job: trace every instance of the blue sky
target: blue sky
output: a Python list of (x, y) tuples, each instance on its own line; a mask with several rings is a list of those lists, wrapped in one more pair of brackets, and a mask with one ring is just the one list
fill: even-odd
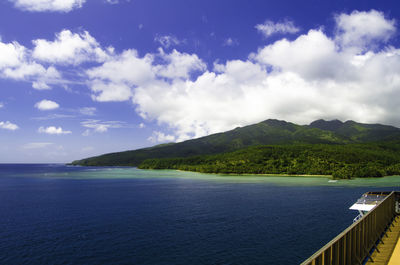
[(319, 118), (349, 120), (371, 123), (376, 122), (400, 126), (400, 42), (399, 31), (400, 9), (397, 1), (290, 1), (286, 0), (272, 1), (255, 0), (251, 1), (123, 0), (3, 0), (0, 5), (0, 162), (64, 162), (109, 152), (135, 149), (165, 142), (181, 141), (223, 131), (273, 118), (304, 124)]

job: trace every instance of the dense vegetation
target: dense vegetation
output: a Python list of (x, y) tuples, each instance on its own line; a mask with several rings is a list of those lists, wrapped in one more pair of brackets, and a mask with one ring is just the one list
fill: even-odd
[(400, 129), (395, 127), (377, 124), (364, 124), (351, 121), (343, 122), (336, 120), (331, 121), (317, 120), (308, 125), (300, 125), (278, 120), (267, 120), (262, 122), (233, 130), (183, 142), (167, 144), (136, 150), (107, 154), (76, 161), (71, 164), (75, 165), (96, 166), (137, 166), (148, 169), (176, 169), (212, 173), (259, 174), (296, 174), (319, 175), (331, 175), (336, 178), (373, 177), (378, 177), (386, 175), (400, 174)]
[(160, 145), (148, 148), (102, 155), (72, 162), (73, 165), (96, 166), (139, 166), (145, 159), (163, 158), (186, 157), (215, 154), (230, 152), (252, 146), (266, 145), (299, 144), (336, 144), (365, 143), (375, 141), (386, 141), (396, 139), (400, 139), (400, 129), (390, 126), (375, 124), (363, 124), (352, 121), (342, 122), (337, 120), (329, 121), (319, 120), (314, 122), (309, 125), (298, 125), (288, 122), (276, 120), (267, 120), (256, 124), (237, 128), (233, 130), (183, 142)]
[(331, 175), (335, 178), (378, 177), (386, 175), (391, 175), (400, 174), (400, 143), (390, 142), (391, 143), (357, 144), (337, 145), (317, 144), (274, 145), (251, 147), (233, 152), (225, 153), (214, 155), (206, 155), (181, 158), (147, 159), (139, 167), (145, 169), (173, 169), (211, 173), (257, 174), (286, 174)]

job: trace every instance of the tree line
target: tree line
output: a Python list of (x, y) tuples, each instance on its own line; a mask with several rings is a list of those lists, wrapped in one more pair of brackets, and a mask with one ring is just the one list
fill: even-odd
[(370, 143), (368, 144), (354, 144), (340, 145), (318, 144), (273, 145), (259, 146), (242, 149), (234, 152), (223, 153), (214, 155), (202, 155), (189, 157), (154, 159), (147, 159), (140, 164), (138, 168), (147, 169), (173, 169), (206, 173), (243, 174), (279, 174), (302, 175), (331, 175), (335, 178), (341, 179), (346, 178), (380, 177), (388, 175), (400, 175), (400, 143)]

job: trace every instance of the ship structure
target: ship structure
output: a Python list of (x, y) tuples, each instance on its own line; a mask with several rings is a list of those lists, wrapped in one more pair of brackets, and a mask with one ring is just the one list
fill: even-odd
[(389, 265), (400, 265), (400, 192), (393, 191), (389, 192), (378, 192), (374, 191), (365, 193), (349, 208), (358, 212), (358, 214), (354, 219), (352, 224), (327, 244), (301, 264), (303, 265), (334, 265), (373, 264), (378, 265), (382, 264)]

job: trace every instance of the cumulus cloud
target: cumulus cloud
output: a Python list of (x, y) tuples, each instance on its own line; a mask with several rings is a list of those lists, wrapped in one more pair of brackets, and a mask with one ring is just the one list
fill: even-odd
[[(147, 54), (143, 57), (139, 57), (136, 50), (126, 50), (121, 54), (106, 62), (102, 65), (88, 70), (86, 74), (90, 77), (89, 85), (93, 92), (92, 99), (103, 102), (108, 101), (125, 101), (133, 98), (135, 87), (152, 85), (155, 86), (162, 86), (165, 80), (185, 79), (189, 78), (191, 73), (197, 71), (204, 71), (206, 67), (205, 63), (194, 54), (181, 53), (175, 50), (168, 54), (159, 48), (159, 54)], [(158, 64), (154, 64), (155, 58), (163, 63)]]
[(61, 128), (61, 127), (50, 126), (48, 127), (39, 127), (38, 132), (41, 133), (49, 134), (54, 135), (70, 134), (73, 132), (69, 131), (66, 131)]
[(266, 20), (263, 24), (257, 24), (255, 27), (259, 32), (263, 34), (264, 37), (269, 37), (274, 34), (279, 33), (283, 34), (287, 33), (294, 34), (292, 33), (297, 33), (300, 29), (294, 25), (294, 22), (289, 20), (285, 20), (284, 22), (276, 22), (276, 23), (270, 20)]
[(32, 82), (33, 89), (50, 89), (49, 83), (50, 84), (59, 82), (61, 75), (53, 66), (46, 67), (34, 61), (30, 56), (30, 51), (17, 42), (8, 43), (4, 43), (0, 41), (0, 77)]
[(21, 45), (17, 42), (7, 43), (2, 43), (0, 38), (0, 69), (3, 69), (9, 67), (15, 67), (21, 64), (22, 61), (24, 60), (26, 49)]
[[(208, 69), (206, 64), (196, 55), (173, 50), (166, 53), (163, 49), (141, 56), (133, 49), (125, 50), (120, 53), (105, 50), (88, 34), (67, 32), (67, 39), (74, 39), (68, 51), (61, 60), (56, 55), (47, 57), (35, 54), (17, 43), (0, 43), (0, 76), (16, 79), (32, 80), (38, 88), (45, 88), (51, 78), (44, 75), (44, 71), (58, 73), (49, 64), (69, 64), (76, 66), (84, 62), (91, 62), (91, 67), (82, 74), (94, 100), (102, 102), (115, 101), (132, 101), (139, 115), (146, 121), (155, 121), (169, 132), (155, 131), (149, 141), (180, 141), (227, 130), (272, 118), (283, 119), (303, 124), (319, 118), (338, 118), (344, 120), (351, 119), (363, 122), (378, 122), (400, 125), (398, 98), (400, 94), (400, 49), (390, 45), (390, 39), (396, 31), (396, 21), (385, 17), (381, 12), (372, 10), (368, 12), (356, 12), (335, 15), (337, 29), (333, 35), (329, 35), (321, 29), (311, 29), (292, 40), (284, 38), (259, 48), (243, 60), (215, 61), (213, 69)], [(112, 128), (126, 127), (124, 123), (113, 121), (88, 120), (81, 123), (85, 130), (84, 135), (105, 132)], [(287, 21), (283, 23), (265, 23), (259, 30), (269, 36), (275, 33), (296, 33), (299, 29)], [(58, 34), (54, 41), (43, 41), (47, 45), (63, 45), (64, 41)], [(107, 56), (98, 56), (97, 48), (101, 49)], [(375, 24), (370, 28), (364, 28), (363, 24)]]
[(151, 68), (151, 63), (153, 59), (152, 55), (147, 55), (143, 58), (139, 58), (136, 50), (126, 50), (121, 55), (115, 56), (100, 66), (88, 70), (87, 74), (90, 79), (89, 86), (94, 93), (91, 97), (97, 101), (122, 101), (129, 100), (132, 95), (132, 87), (136, 84), (142, 84), (154, 79), (154, 74)]
[(168, 48), (172, 46), (176, 46), (182, 44), (184, 41), (179, 40), (178, 38), (172, 35), (163, 35), (161, 36), (157, 35), (154, 39), (155, 42), (157, 42), (165, 48)]
[(73, 33), (69, 30), (62, 30), (61, 32), (57, 33), (54, 41), (50, 41), (43, 39), (39, 39), (32, 41), (35, 47), (33, 50), (33, 58), (51, 63), (72, 64), (76, 65), (86, 61), (94, 61), (101, 62), (106, 60), (113, 52), (113, 48), (108, 48), (107, 50), (103, 50), (95, 39), (86, 31), (79, 33)]
[(4, 129), (14, 131), (20, 128), (19, 127), (19, 126), (8, 121), (5, 122), (1, 121), (0, 122), (0, 129)]
[(92, 99), (100, 102), (117, 101), (125, 101), (131, 98), (132, 96), (132, 90), (130, 86), (125, 83), (104, 82), (100, 80), (94, 80), (89, 83), (91, 84), (90, 85), (91, 89), (95, 94), (92, 95)]
[(354, 11), (350, 14), (338, 14), (335, 18), (337, 26), (337, 33), (336, 38), (340, 45), (346, 48), (351, 47), (356, 47), (363, 50), (371, 47), (372, 44), (382, 42), (386, 42), (393, 36), (396, 31), (395, 23), (395, 19), (386, 19), (383, 13), (375, 10), (367, 12)]
[(346, 58), (347, 54), (342, 54), (342, 56), (338, 56), (337, 47), (334, 41), (328, 37), (325, 33), (320, 30), (310, 30), (308, 33), (300, 36), (295, 40), (291, 41), (284, 39), (275, 42), (274, 44), (268, 45), (258, 50), (258, 52), (251, 54), (249, 57), (262, 65), (268, 65), (273, 68), (273, 70), (284, 72), (295, 72), (306, 78), (340, 77), (346, 73), (341, 72), (342, 69), (337, 67), (341, 62), (345, 63), (349, 58)]
[(233, 61), (227, 63), (225, 72), (219, 75), (211, 72), (205, 72), (194, 81), (175, 81), (172, 86), (168, 83), (164, 83), (157, 86), (140, 87), (135, 90), (134, 101), (141, 116), (150, 120), (156, 119), (161, 124), (165, 124), (174, 129), (178, 141), (222, 131), (241, 125), (258, 121), (266, 118), (266, 112), (258, 107), (270, 109), (269, 105), (264, 103), (264, 95), (258, 93), (263, 91), (263, 83), (266, 74), (262, 67), (250, 62)]
[(77, 8), (81, 8), (86, 1), (87, 0), (9, 0), (13, 2), (15, 7), (22, 10), (26, 11), (37, 12), (69, 12)]
[(205, 63), (194, 54), (181, 53), (174, 49), (170, 54), (166, 54), (162, 49), (159, 49), (160, 54), (159, 55), (162, 60), (165, 63), (152, 66), (154, 74), (160, 77), (163, 77), (171, 79), (181, 78), (188, 79), (191, 73), (195, 71), (204, 71), (207, 67)]
[(42, 110), (53, 110), (59, 108), (59, 104), (53, 101), (44, 99), (46, 100), (44, 100), (41, 101), (36, 103), (35, 106), (37, 109)]
[[(398, 103), (400, 92), (400, 50), (390, 46), (377, 50), (370, 50), (363, 52), (353, 46), (343, 47), (339, 35), (329, 36), (321, 29), (312, 29), (293, 40), (282, 39), (260, 48), (257, 52), (250, 54), (248, 60), (232, 60), (214, 65), (215, 72), (205, 70), (194, 78), (183, 78), (164, 80), (155, 73), (154, 78), (145, 83), (132, 82), (132, 100), (137, 107), (137, 111), (144, 119), (156, 121), (167, 126), (174, 134), (175, 140), (179, 141), (227, 130), (272, 118), (282, 119), (304, 124), (320, 118), (352, 119), (363, 122), (383, 122), (400, 125), (400, 120), (396, 115), (400, 110)], [(370, 39), (369, 43), (364, 42), (366, 47), (374, 44), (375, 39)], [(365, 14), (372, 17), (377, 15), (373, 10)], [(158, 139), (158, 134), (154, 134), (151, 139)], [(160, 140), (166, 135), (160, 135)], [(388, 24), (393, 22), (386, 19)], [(355, 47), (359, 43), (354, 42)]]
[(149, 141), (153, 143), (173, 142), (175, 141), (175, 136), (167, 134), (162, 133), (164, 132), (154, 131), (152, 135), (152, 136), (149, 137), (148, 140)]

